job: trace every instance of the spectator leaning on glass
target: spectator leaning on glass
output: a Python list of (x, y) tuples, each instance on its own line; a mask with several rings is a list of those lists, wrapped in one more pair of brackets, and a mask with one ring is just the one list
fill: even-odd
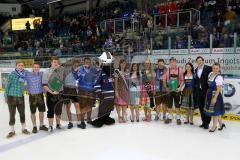
[(44, 73), (40, 72), (40, 65), (36, 63), (33, 66), (32, 72), (26, 72), (26, 76), (27, 88), (29, 95), (29, 101), (30, 105), (31, 117), (33, 125), (33, 128), (32, 133), (37, 133), (36, 117), (35, 113), (37, 108), (39, 112), (39, 117), (40, 125), (39, 130), (49, 131), (48, 130), (48, 129), (44, 124), (44, 119), (45, 105), (43, 93), (42, 78), (43, 74)]
[(24, 63), (22, 62), (18, 62), (17, 61), (15, 70), (9, 74), (8, 78), (8, 82), (6, 87), (5, 90), (5, 95), (6, 101), (8, 105), (10, 118), (9, 124), (11, 128), (11, 130), (7, 136), (7, 138), (11, 138), (11, 137), (15, 136), (15, 128), (14, 130), (15, 121), (16, 107), (18, 111), (20, 116), (20, 121), (22, 125), (22, 133), (27, 135), (31, 133), (26, 129), (25, 118), (25, 112), (24, 93), (24, 88), (25, 76)]
[(59, 60), (57, 57), (53, 56), (51, 59), (51, 67), (46, 70), (43, 75), (42, 83), (44, 87), (44, 89), (47, 93), (46, 94), (46, 99), (47, 109), (48, 107), (47, 115), (49, 122), (49, 131), (51, 132), (53, 131), (53, 127), (54, 113), (56, 116), (56, 127), (57, 129), (61, 129), (60, 120), (61, 116), (62, 104), (61, 98), (61, 94), (63, 90), (64, 72), (64, 68), (59, 64)]

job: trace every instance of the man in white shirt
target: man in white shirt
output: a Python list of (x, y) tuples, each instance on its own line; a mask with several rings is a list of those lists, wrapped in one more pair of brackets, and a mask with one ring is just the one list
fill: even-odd
[(205, 99), (207, 91), (209, 87), (208, 86), (208, 76), (212, 69), (210, 66), (204, 65), (204, 58), (200, 56), (196, 58), (197, 69), (196, 67), (194, 76), (195, 82), (195, 92), (194, 92), (196, 99), (196, 103), (197, 107), (199, 107), (200, 112), (202, 121), (202, 125), (199, 126), (202, 128), (207, 129), (209, 128), (210, 120), (211, 122), (211, 117), (207, 116), (204, 112)]

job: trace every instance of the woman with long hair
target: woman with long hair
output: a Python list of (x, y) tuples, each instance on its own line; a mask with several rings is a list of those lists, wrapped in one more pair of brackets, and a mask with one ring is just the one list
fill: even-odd
[(129, 81), (129, 88), (130, 92), (129, 99), (130, 97), (129, 102), (131, 113), (131, 122), (134, 122), (135, 118), (138, 123), (139, 121), (139, 114), (140, 96), (140, 91), (141, 79), (139, 69), (139, 65), (137, 63), (133, 63), (131, 67)]
[(119, 68), (115, 70), (114, 74), (115, 80), (115, 104), (118, 116), (119, 123), (125, 123), (126, 121), (126, 116), (125, 118), (126, 112), (126, 110), (128, 105), (129, 95), (128, 97), (129, 90), (127, 80), (127, 65), (125, 60), (123, 59), (121, 59), (119, 63)]
[(183, 95), (182, 100), (182, 104), (181, 104), (183, 109), (186, 109), (186, 122), (185, 120), (184, 124), (188, 124), (193, 125), (193, 115), (195, 107), (194, 98), (194, 68), (192, 63), (187, 63), (185, 66), (184, 78)]
[(218, 130), (222, 130), (226, 127), (222, 120), (222, 116), (223, 116), (225, 112), (224, 108), (223, 95), (222, 97), (223, 78), (220, 72), (220, 64), (218, 63), (214, 63), (212, 67), (212, 71), (209, 75), (208, 83), (209, 87), (208, 91), (207, 91), (205, 108), (204, 110), (207, 115), (212, 117), (213, 121), (213, 124), (209, 132), (215, 132), (215, 131), (217, 128), (217, 123), (219, 123), (220, 127)]
[(144, 63), (144, 70), (143, 68), (141, 75), (142, 73), (142, 78), (141, 93), (141, 97), (140, 104), (144, 106), (144, 108), (145, 118), (142, 120), (149, 122), (151, 121), (151, 109), (155, 106), (154, 101), (154, 81), (155, 81), (154, 77), (154, 73), (152, 69), (151, 61), (150, 60), (146, 60)]

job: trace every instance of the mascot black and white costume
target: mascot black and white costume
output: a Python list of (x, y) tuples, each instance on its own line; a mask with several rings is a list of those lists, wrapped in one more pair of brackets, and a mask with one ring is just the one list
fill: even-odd
[(115, 121), (114, 119), (110, 117), (110, 112), (114, 110), (114, 97), (115, 93), (114, 91), (113, 72), (113, 57), (110, 52), (103, 52), (103, 54), (98, 58), (100, 63), (102, 67), (102, 69), (98, 74), (94, 88), (95, 88), (96, 94), (100, 102), (98, 112), (98, 118), (94, 120), (92, 124), (93, 126), (94, 127), (99, 128), (103, 126), (104, 125), (111, 125), (115, 123)]

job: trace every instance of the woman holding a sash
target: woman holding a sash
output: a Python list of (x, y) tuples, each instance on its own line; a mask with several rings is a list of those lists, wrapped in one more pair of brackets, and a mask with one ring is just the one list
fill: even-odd
[(144, 108), (145, 118), (142, 120), (149, 122), (151, 121), (151, 109), (154, 108), (155, 104), (154, 103), (154, 82), (155, 84), (154, 72), (153, 72), (150, 60), (146, 60), (144, 63), (144, 69), (142, 71), (142, 78), (141, 93), (141, 97), (140, 104), (144, 106)]
[(128, 89), (127, 76), (127, 68), (126, 61), (123, 59), (121, 59), (119, 63), (119, 68), (115, 70), (114, 74), (115, 80), (115, 104), (118, 116), (119, 123), (125, 123), (126, 121), (126, 117), (125, 117), (129, 99), (128, 93), (129, 93)]

